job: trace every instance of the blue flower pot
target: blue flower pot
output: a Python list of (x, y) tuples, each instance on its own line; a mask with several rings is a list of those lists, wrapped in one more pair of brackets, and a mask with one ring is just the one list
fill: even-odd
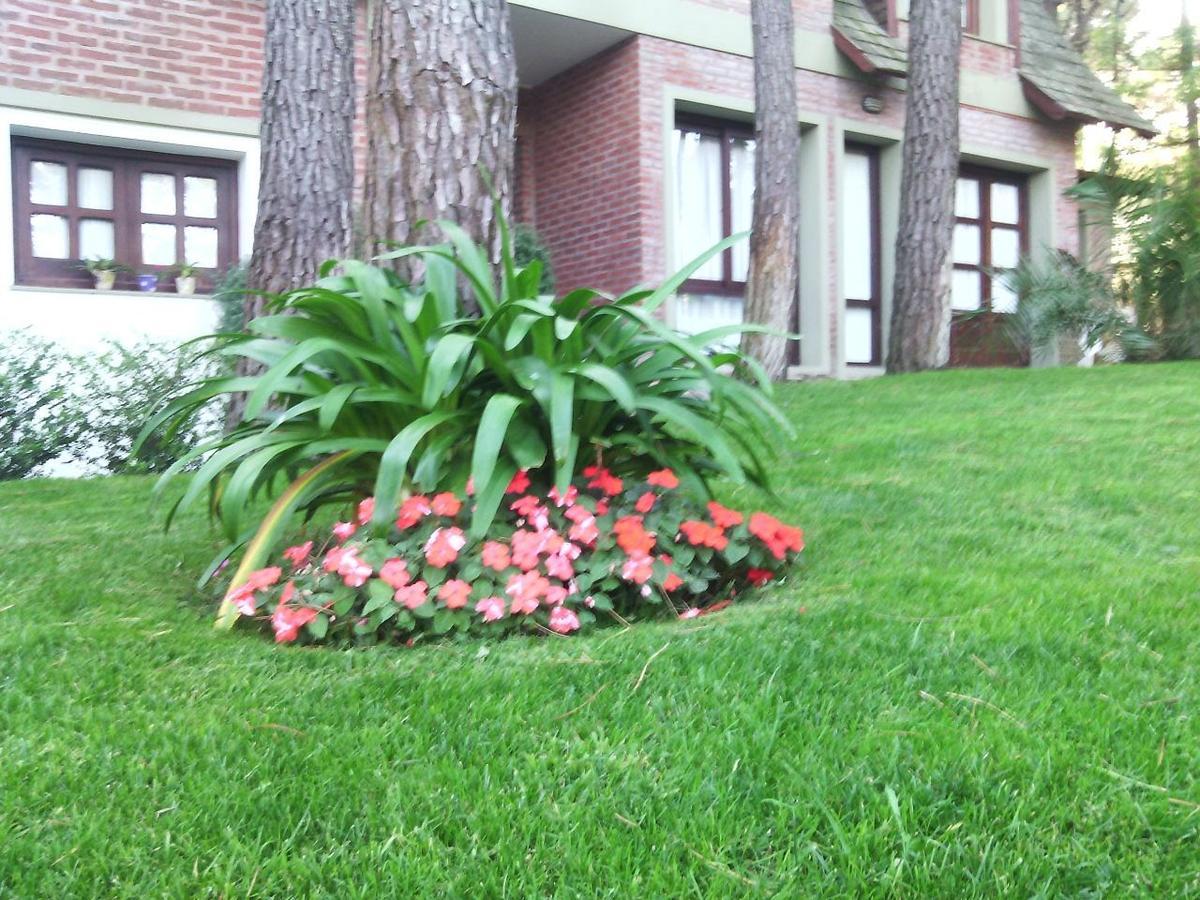
[(138, 289), (144, 292), (151, 292), (156, 290), (158, 283), (158, 276), (155, 274), (138, 274), (137, 279)]

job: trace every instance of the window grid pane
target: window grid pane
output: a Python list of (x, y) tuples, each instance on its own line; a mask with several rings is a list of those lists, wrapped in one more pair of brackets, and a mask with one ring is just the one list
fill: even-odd
[(32, 203), (40, 205), (63, 206), (68, 205), (68, 167), (60, 163), (41, 161), (33, 161), (30, 166), (30, 199)]

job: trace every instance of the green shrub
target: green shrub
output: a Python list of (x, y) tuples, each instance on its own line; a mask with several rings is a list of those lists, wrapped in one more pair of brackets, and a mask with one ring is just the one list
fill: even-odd
[(544, 295), (553, 295), (555, 286), (555, 279), (549, 250), (534, 229), (527, 225), (519, 224), (514, 227), (513, 242), (513, 254), (515, 266), (525, 268), (536, 262), (541, 265), (541, 275), (539, 285), (539, 292)]
[(73, 373), (78, 370), (81, 360), (52, 342), (23, 331), (6, 334), (0, 342), (0, 480), (17, 479), (36, 473), (39, 468), (65, 454), (70, 454), (78, 448), (85, 432), (82, 405), (72, 391)]
[[(243, 567), (261, 559), (292, 511), (369, 495), (378, 498), (376, 528), (386, 528), (388, 513), (408, 490), (463, 490), (470, 477), (477, 491), (473, 529), (484, 534), (514, 473), (522, 468), (563, 489), (584, 465), (602, 460), (620, 476), (640, 477), (653, 468), (672, 467), (689, 488), (704, 495), (713, 476), (766, 486), (769, 451), (791, 427), (766, 396), (771, 387), (758, 365), (735, 350), (710, 354), (706, 348), (721, 337), (754, 327), (733, 326), (686, 337), (667, 328), (654, 313), (697, 268), (736, 239), (723, 242), (655, 290), (636, 290), (613, 300), (593, 290), (577, 290), (556, 301), (540, 297), (541, 265), (516, 266), (506, 232), (500, 269), (493, 273), (485, 253), (452, 223), (440, 224), (450, 244), (397, 250), (380, 259), (421, 256), (425, 281), (407, 286), (392, 271), (355, 261), (327, 265), (319, 283), (273, 299), (272, 312), (249, 323), (247, 336), (219, 336), (215, 351), (226, 357), (248, 356), (266, 366), (260, 375), (206, 379), (178, 396), (146, 425), (142, 439), (187, 420), (197, 408), (233, 391), (249, 392), (244, 419), (233, 431), (192, 451), (166, 474), (203, 459), (179, 503), (185, 507), (212, 489), (220, 500), (215, 506), (234, 547), (250, 539), (241, 517), (249, 499), (265, 491), (277, 500), (243, 559)], [(469, 283), (480, 314), (467, 316), (459, 280)], [(284, 475), (293, 485), (279, 493)]]

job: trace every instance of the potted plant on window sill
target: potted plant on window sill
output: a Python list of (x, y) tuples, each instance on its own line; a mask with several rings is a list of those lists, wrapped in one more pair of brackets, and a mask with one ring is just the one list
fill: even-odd
[(152, 272), (143, 272), (137, 275), (137, 284), (140, 291), (145, 292), (152, 292), (156, 290), (158, 285), (159, 277), (158, 273)]
[(189, 296), (194, 294), (196, 289), (196, 277), (198, 270), (198, 266), (190, 263), (183, 263), (178, 268), (175, 282), (176, 294)]
[(96, 290), (107, 291), (112, 289), (115, 283), (116, 276), (126, 268), (112, 259), (97, 257), (84, 260), (83, 267), (94, 277), (94, 286)]

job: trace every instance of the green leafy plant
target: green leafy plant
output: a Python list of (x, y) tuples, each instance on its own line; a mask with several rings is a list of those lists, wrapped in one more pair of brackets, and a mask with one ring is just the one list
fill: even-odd
[(553, 294), (556, 281), (553, 270), (550, 251), (533, 227), (523, 224), (517, 224), (513, 230), (513, 249), (514, 263), (519, 267), (525, 268), (536, 261), (541, 264), (541, 273), (539, 285), (540, 293), (546, 295)]
[(87, 272), (94, 274), (101, 272), (112, 272), (117, 273), (131, 271), (128, 267), (112, 259), (100, 257), (94, 257), (83, 261), (82, 266)]
[(82, 361), (53, 343), (24, 331), (7, 334), (0, 343), (0, 480), (17, 479), (36, 473), (39, 467), (77, 449), (84, 437), (86, 426), (78, 399), (71, 391), (72, 376)]
[[(767, 486), (769, 450), (791, 427), (767, 397), (771, 386), (758, 364), (734, 350), (708, 351), (715, 340), (757, 326), (728, 326), (690, 337), (673, 332), (654, 315), (695, 270), (742, 236), (726, 239), (659, 287), (610, 298), (594, 290), (577, 290), (556, 301), (540, 295), (541, 263), (517, 267), (506, 229), (499, 271), (493, 272), (485, 252), (452, 223), (442, 222), (448, 244), (403, 248), (384, 255), (381, 260), (420, 257), (425, 275), (420, 284), (405, 284), (391, 270), (356, 261), (327, 264), (319, 283), (272, 299), (271, 313), (248, 323), (248, 334), (216, 336), (217, 354), (249, 357), (266, 367), (259, 375), (208, 379), (179, 395), (147, 423), (141, 441), (164, 428), (169, 435), (198, 408), (230, 392), (248, 392), (244, 420), (225, 436), (196, 448), (167, 471), (159, 490), (186, 466), (201, 462), (176, 507), (187, 506), (208, 494), (234, 549), (254, 537), (255, 554), (267, 552), (295, 511), (370, 495), (378, 500), (377, 530), (388, 526), (388, 514), (409, 491), (476, 487), (474, 533), (485, 533), (516, 470), (527, 469), (564, 489), (583, 463), (602, 460), (622, 477), (670, 466), (690, 488), (704, 495), (713, 476)], [(263, 494), (288, 498), (256, 526), (242, 521), (250, 498)], [(459, 281), (469, 284), (479, 315), (466, 315)], [(289, 482), (304, 489), (278, 493)]]

